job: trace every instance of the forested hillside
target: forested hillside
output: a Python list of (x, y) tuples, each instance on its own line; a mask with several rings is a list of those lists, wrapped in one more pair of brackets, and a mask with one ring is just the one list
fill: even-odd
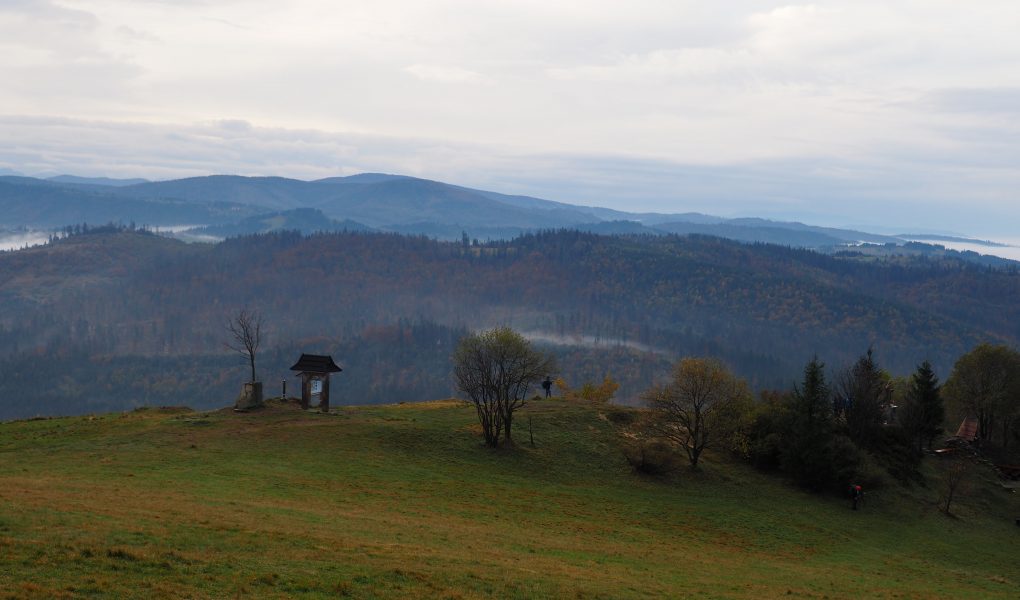
[(263, 312), (269, 334), (260, 373), (272, 393), (299, 352), (332, 352), (345, 369), (336, 386), (342, 401), (365, 403), (438, 397), (452, 394), (447, 356), (463, 330), (506, 323), (538, 340), (554, 341), (567, 380), (575, 383), (608, 373), (621, 382), (620, 398), (633, 401), (678, 355), (717, 355), (757, 388), (788, 386), (815, 353), (833, 367), (845, 366), (871, 345), (885, 367), (904, 375), (926, 357), (943, 373), (959, 355), (983, 340), (1017, 345), (1020, 334), (1020, 276), (1015, 269), (990, 269), (947, 258), (832, 256), (768, 245), (746, 245), (709, 237), (600, 236), (569, 231), (547, 232), (492, 244), (454, 243), (391, 234), (342, 232), (309, 236), (281, 233), (236, 238), (217, 245), (190, 245), (139, 231), (99, 231), (65, 238), (45, 247), (0, 254), (0, 354), (1, 417), (56, 412), (78, 412), (184, 399), (196, 406), (227, 404), (245, 375), (239, 363), (224, 351), (224, 322), (244, 306)]

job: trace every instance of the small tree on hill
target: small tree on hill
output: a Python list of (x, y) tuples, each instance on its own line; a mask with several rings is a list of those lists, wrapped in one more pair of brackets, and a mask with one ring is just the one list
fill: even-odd
[(226, 326), (231, 338), (226, 344), (227, 348), (239, 353), (249, 364), (251, 371), (251, 382), (256, 382), (256, 355), (262, 341), (262, 332), (263, 320), (261, 315), (256, 311), (251, 311), (244, 307), (236, 316), (229, 320)]
[(650, 411), (648, 416), (650, 429), (655, 434), (683, 448), (687, 455), (692, 468), (696, 468), (702, 453), (706, 448), (729, 440), (738, 429), (748, 414), (750, 395), (744, 381), (736, 378), (720, 363), (714, 359), (684, 358), (674, 368), (671, 380), (663, 386), (651, 388), (645, 395)]
[(512, 443), (512, 425), (514, 412), (525, 404), (530, 385), (541, 381), (547, 374), (557, 372), (554, 358), (534, 349), (529, 341), (507, 326), (463, 337), (453, 355), (454, 375), (458, 389), (468, 396), (475, 407), (486, 443), (489, 447), (498, 447), (501, 435), (507, 443)]
[(971, 462), (965, 457), (959, 457), (952, 460), (944, 469), (941, 476), (941, 491), (939, 501), (939, 507), (945, 514), (950, 515), (953, 502), (966, 490), (972, 466)]

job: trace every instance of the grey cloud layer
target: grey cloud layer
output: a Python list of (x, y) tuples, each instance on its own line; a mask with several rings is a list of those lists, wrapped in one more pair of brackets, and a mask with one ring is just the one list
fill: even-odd
[(18, 142), (0, 148), (0, 166), (27, 174), (50, 175), (59, 173), (102, 174), (118, 177), (172, 178), (220, 173), (251, 175), (280, 175), (310, 179), (372, 171), (404, 173), (503, 192), (533, 195), (569, 202), (633, 210), (668, 212), (696, 211), (725, 216), (759, 216), (831, 225), (898, 224), (909, 229), (928, 229), (990, 235), (1015, 235), (1015, 223), (1020, 223), (1020, 210), (1000, 190), (1020, 188), (1020, 176), (1013, 170), (950, 165), (940, 162), (839, 161), (808, 159), (767, 160), (722, 166), (695, 165), (606, 154), (522, 154), (508, 148), (431, 140), (258, 127), (236, 120), (187, 125), (162, 125), (24, 117), (0, 117), (0, 137)]
[(638, 203), (648, 208), (863, 221), (883, 212), (905, 218), (926, 203), (934, 208), (924, 217), (950, 229), (954, 207), (966, 204), (974, 221), (1016, 220), (1020, 91), (1020, 5), (1014, 0), (986, 0), (966, 5), (955, 0), (694, 1), (634, 0), (628, 3), (591, 1), (369, 0), (220, 1), (10, 0), (0, 5), (0, 108), (6, 143), (0, 169), (157, 177), (216, 172), (258, 173), (310, 177), (362, 170), (391, 170), (577, 201)]

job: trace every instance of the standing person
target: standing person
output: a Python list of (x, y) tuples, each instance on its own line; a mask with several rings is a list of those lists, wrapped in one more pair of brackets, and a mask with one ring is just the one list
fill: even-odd
[(551, 388), (554, 382), (547, 376), (544, 381), (541, 382), (541, 386), (545, 391), (545, 397), (547, 398), (551, 397)]
[(862, 485), (856, 484), (851, 486), (851, 490), (852, 502), (853, 510), (858, 510), (858, 505), (863, 499), (863, 494)]

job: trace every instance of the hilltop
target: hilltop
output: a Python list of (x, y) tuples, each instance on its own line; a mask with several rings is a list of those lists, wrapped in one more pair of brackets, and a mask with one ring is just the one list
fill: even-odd
[(853, 513), (842, 499), (804, 494), (718, 454), (709, 456), (700, 475), (684, 471), (662, 479), (634, 475), (623, 456), (624, 430), (595, 409), (554, 400), (533, 403), (524, 414), (533, 422), (535, 448), (522, 429), (516, 449), (483, 450), (472, 407), (453, 401), (341, 409), (331, 416), (309, 413), (274, 401), (264, 412), (164, 410), (0, 423), (0, 585), (11, 598), (111, 597), (216, 598), (240, 595), (267, 597), (608, 598), (681, 597), (770, 598), (779, 596), (845, 598), (1014, 598), (1020, 591), (1020, 573), (1014, 560), (1016, 497), (986, 482), (958, 502), (958, 518), (947, 518), (935, 509), (935, 487), (895, 488), (874, 493), (864, 510)]

